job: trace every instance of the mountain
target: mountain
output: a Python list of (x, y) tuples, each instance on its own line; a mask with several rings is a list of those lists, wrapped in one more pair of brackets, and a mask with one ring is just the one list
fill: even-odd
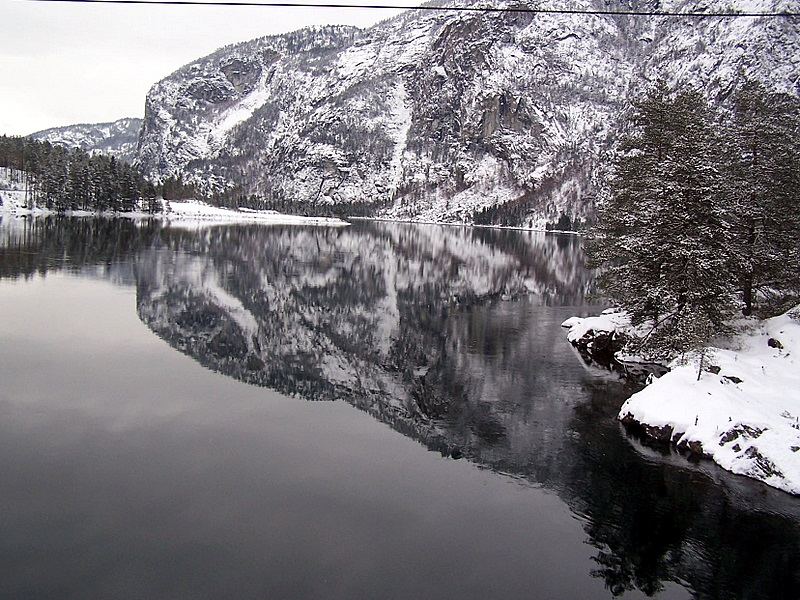
[[(798, 92), (800, 65), (800, 23), (793, 19), (694, 19), (661, 17), (410, 11), (365, 30), (348, 27), (325, 27), (266, 37), (226, 47), (181, 68), (149, 90), (137, 158), (146, 173), (159, 179), (180, 174), (210, 195), (240, 185), (244, 194), (261, 196), (272, 208), (317, 211), (330, 208), (352, 214), (371, 214), (416, 220), (499, 223), (541, 226), (558, 222), (566, 227), (592, 217), (596, 175), (614, 135), (614, 124), (628, 100), (656, 77), (698, 85), (716, 102), (724, 104), (744, 76), (758, 78), (784, 91)], [(573, 0), (560, 9), (713, 11), (729, 9), (725, 0)], [(751, 0), (746, 7), (754, 11), (791, 10), (790, 0)]]
[(123, 118), (113, 122), (93, 124), (81, 124), (52, 128), (30, 134), (28, 137), (41, 141), (46, 141), (52, 144), (65, 146), (70, 148), (79, 147), (88, 152), (99, 152), (113, 156), (130, 163), (135, 160), (139, 134), (143, 120), (138, 118)]

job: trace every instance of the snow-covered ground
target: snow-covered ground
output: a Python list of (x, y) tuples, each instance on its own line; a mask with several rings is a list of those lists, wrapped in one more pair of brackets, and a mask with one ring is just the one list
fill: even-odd
[(25, 192), (18, 190), (4, 190), (0, 189), (0, 216), (4, 214), (20, 216), (46, 216), (60, 214), (71, 217), (89, 217), (98, 216), (134, 218), (150, 218), (154, 215), (143, 211), (132, 211), (116, 213), (109, 211), (99, 213), (95, 211), (76, 210), (72, 210), (59, 213), (53, 210), (34, 205), (34, 208), (28, 208), (25, 197)]
[[(640, 427), (647, 436), (710, 458), (729, 471), (757, 479), (792, 494), (800, 494), (800, 306), (784, 314), (761, 322), (749, 321), (739, 335), (704, 351), (669, 363), (670, 371), (630, 397), (621, 408), (619, 417), (624, 423)], [(610, 312), (596, 317), (568, 319), (563, 325), (569, 328), (568, 339), (574, 343), (599, 331), (631, 333), (630, 322), (624, 314)]]
[[(103, 216), (118, 216), (132, 218), (144, 218), (161, 217), (171, 225), (184, 226), (199, 224), (206, 226), (214, 224), (249, 223), (291, 225), (347, 226), (349, 223), (340, 219), (323, 217), (309, 217), (294, 215), (289, 215), (267, 210), (263, 211), (244, 209), (237, 210), (217, 207), (195, 200), (164, 202), (164, 213), (156, 216), (143, 211), (116, 213), (103, 213)], [(26, 201), (26, 196), (23, 186), (3, 172), (0, 172), (0, 214), (44, 216), (56, 214), (54, 211), (36, 206), (29, 208)], [(92, 211), (65, 211), (65, 216), (84, 217), (95, 216), (99, 213)]]
[(346, 226), (350, 224), (346, 221), (337, 218), (319, 217), (310, 217), (285, 214), (269, 210), (255, 210), (243, 209), (239, 210), (217, 207), (195, 200), (180, 201), (172, 201), (167, 204), (167, 209), (164, 213), (164, 218), (171, 224), (181, 225), (187, 223), (198, 222), (218, 224), (237, 222), (268, 224), (300, 225)]
[[(35, 205), (29, 207), (21, 172), (0, 167), (0, 215), (33, 216), (45, 216), (59, 214), (55, 211)], [(103, 213), (103, 216), (118, 216), (130, 218), (142, 218), (153, 217), (149, 213), (142, 211), (119, 213)], [(75, 210), (62, 213), (66, 216), (79, 217), (89, 217), (99, 215), (96, 211)]]

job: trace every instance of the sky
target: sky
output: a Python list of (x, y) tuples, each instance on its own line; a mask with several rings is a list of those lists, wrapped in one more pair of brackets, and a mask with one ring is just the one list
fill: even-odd
[[(287, 32), (311, 25), (344, 24), (366, 27), (400, 12), (390, 10), (356, 9), (285, 8), (62, 4), (31, 2), (27, 0), (0, 0), (0, 134), (23, 135), (55, 126), (112, 121), (122, 117), (143, 117), (145, 94), (152, 84), (189, 62), (212, 52), (221, 46), (262, 36)], [(392, 0), (359, 0), (364, 4), (393, 4)], [(419, 4), (418, 0), (397, 1), (401, 4)]]

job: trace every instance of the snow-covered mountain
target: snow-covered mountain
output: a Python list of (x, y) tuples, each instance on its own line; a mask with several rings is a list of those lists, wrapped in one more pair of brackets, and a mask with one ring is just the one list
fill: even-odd
[[(660, 76), (701, 86), (715, 101), (724, 102), (744, 75), (768, 81), (773, 87), (798, 93), (800, 66), (800, 23), (795, 19), (696, 19), (653, 17), (411, 11), (365, 30), (347, 27), (308, 29), (229, 46), (187, 65), (153, 86), (148, 95), (138, 154), (139, 163), (151, 177), (182, 174), (208, 192), (241, 183), (246, 193), (260, 195), (278, 206), (301, 202), (415, 220), (499, 222), (539, 226), (557, 221), (564, 213), (572, 222), (592, 216), (595, 173), (613, 136), (613, 125), (626, 101), (641, 90), (644, 82)], [(558, 8), (621, 10), (633, 8), (693, 11), (730, 9), (726, 0), (572, 0)], [(755, 11), (790, 10), (792, 0), (748, 0), (746, 8)], [(552, 6), (535, 0), (525, 6)], [(456, 0), (458, 4), (478, 4), (472, 0)]]
[(30, 134), (28, 137), (41, 141), (46, 141), (52, 144), (65, 146), (70, 148), (79, 147), (88, 152), (99, 152), (114, 156), (129, 163), (135, 161), (138, 139), (142, 124), (142, 119), (136, 118), (123, 118), (113, 122), (93, 124), (81, 124), (52, 128)]

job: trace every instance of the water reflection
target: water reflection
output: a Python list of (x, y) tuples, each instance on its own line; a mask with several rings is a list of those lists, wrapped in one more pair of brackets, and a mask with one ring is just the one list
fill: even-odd
[(344, 400), (429, 448), (555, 491), (580, 519), (596, 551), (596, 574), (615, 595), (634, 588), (653, 595), (669, 580), (687, 585), (700, 597), (789, 598), (800, 586), (800, 507), (795, 499), (705, 465), (694, 468), (681, 460), (652, 459), (620, 430), (613, 416), (629, 389), (612, 375), (588, 369), (564, 341), (560, 321), (584, 307), (591, 280), (584, 267), (577, 238), (515, 232), (361, 223), (345, 230), (245, 227), (162, 229), (157, 222), (36, 220), (0, 227), (0, 276), (13, 278), (60, 268), (136, 286), (138, 316), (157, 335), (206, 367), (238, 379), (311, 400)]

